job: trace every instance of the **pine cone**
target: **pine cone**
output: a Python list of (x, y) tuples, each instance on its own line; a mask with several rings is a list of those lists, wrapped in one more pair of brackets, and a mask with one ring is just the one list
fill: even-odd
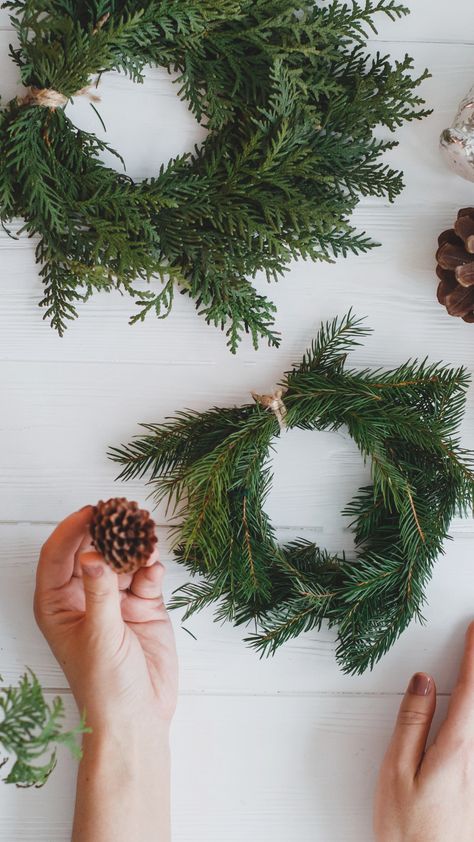
[(117, 572), (124, 573), (134, 572), (147, 563), (153, 552), (158, 539), (155, 533), (155, 525), (148, 511), (139, 509), (137, 502), (131, 502), (124, 498), (114, 498), (105, 502), (101, 501), (94, 508), (90, 529), (92, 541), (96, 549)]
[(461, 317), (467, 322), (474, 322), (474, 208), (464, 208), (459, 211), (454, 228), (444, 231), (438, 239), (439, 246), (436, 257), (438, 263), (436, 272), (440, 281), (437, 292), (438, 301), (445, 306), (450, 315)]

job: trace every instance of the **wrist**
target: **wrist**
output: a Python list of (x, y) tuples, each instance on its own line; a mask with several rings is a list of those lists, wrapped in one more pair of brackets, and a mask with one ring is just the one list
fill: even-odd
[(120, 724), (113, 720), (105, 727), (103, 722), (91, 723), (92, 732), (83, 737), (83, 758), (79, 767), (78, 790), (73, 838), (74, 842), (87, 842), (91, 839), (100, 839), (104, 842), (127, 842), (131, 839), (139, 839), (143, 842), (170, 842), (170, 768), (169, 725), (165, 723), (152, 723), (151, 718), (146, 719), (122, 717)]
[(146, 700), (144, 704), (139, 705), (126, 703), (122, 700), (114, 701), (109, 698), (99, 700), (76, 699), (78, 708), (85, 721), (88, 728), (99, 738), (112, 736), (116, 741), (120, 742), (124, 734), (128, 735), (127, 739), (136, 742), (143, 740), (148, 742), (169, 740), (172, 719), (161, 715), (159, 707), (154, 700)]
[(83, 756), (86, 761), (92, 754), (96, 763), (114, 766), (119, 768), (136, 770), (141, 769), (147, 771), (151, 768), (162, 768), (170, 764), (170, 726), (168, 722), (164, 722), (155, 718), (149, 717), (143, 720), (128, 718), (123, 718), (119, 721), (110, 720), (87, 720), (87, 726), (92, 730), (83, 736)]

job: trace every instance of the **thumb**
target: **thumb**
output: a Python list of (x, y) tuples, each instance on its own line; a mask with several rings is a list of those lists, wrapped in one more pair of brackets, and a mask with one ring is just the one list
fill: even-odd
[(102, 556), (96, 552), (83, 552), (80, 557), (80, 562), (82, 571), (86, 605), (86, 619), (100, 627), (121, 622), (120, 596), (119, 591), (118, 576), (105, 562)]
[(413, 779), (416, 775), (423, 757), (436, 706), (436, 689), (433, 679), (425, 673), (417, 673), (412, 678), (402, 702), (386, 760), (390, 767), (402, 772)]

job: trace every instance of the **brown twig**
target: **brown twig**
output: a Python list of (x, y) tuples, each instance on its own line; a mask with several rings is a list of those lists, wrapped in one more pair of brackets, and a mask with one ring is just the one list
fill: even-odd
[(371, 384), (374, 388), (378, 388), (382, 389), (389, 388), (401, 388), (409, 386), (417, 385), (421, 385), (431, 383), (435, 383), (439, 381), (439, 377), (432, 377), (430, 378), (421, 378), (412, 380), (402, 381), (394, 383), (377, 383)]
[(251, 575), (256, 587), (258, 583), (253, 558), (251, 545), (250, 532), (248, 527), (247, 512), (247, 498), (248, 497), (244, 496), (243, 501), (243, 521), (245, 538), (246, 542)]
[(92, 34), (95, 35), (99, 33), (100, 31), (108, 21), (110, 17), (110, 13), (106, 13), (100, 18), (95, 27), (93, 30)]
[(425, 543), (426, 539), (423, 531), (420, 524), (412, 495), (409, 488), (407, 488), (408, 498), (409, 496), (410, 505), (412, 510), (416, 525), (422, 541)]

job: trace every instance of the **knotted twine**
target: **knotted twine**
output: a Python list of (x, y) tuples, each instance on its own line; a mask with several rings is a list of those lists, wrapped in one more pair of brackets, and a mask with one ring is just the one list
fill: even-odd
[(20, 105), (25, 106), (37, 106), (55, 110), (66, 105), (70, 99), (81, 96), (87, 96), (91, 102), (99, 102), (101, 97), (91, 92), (92, 84), (81, 89), (69, 97), (53, 89), (30, 87), (28, 93), (23, 97), (17, 98)]
[(267, 410), (273, 412), (278, 422), (280, 431), (286, 430), (287, 426), (286, 418), (287, 414), (287, 409), (282, 398), (284, 393), (282, 389), (277, 389), (272, 394), (262, 395), (252, 392), (252, 396), (257, 403)]

